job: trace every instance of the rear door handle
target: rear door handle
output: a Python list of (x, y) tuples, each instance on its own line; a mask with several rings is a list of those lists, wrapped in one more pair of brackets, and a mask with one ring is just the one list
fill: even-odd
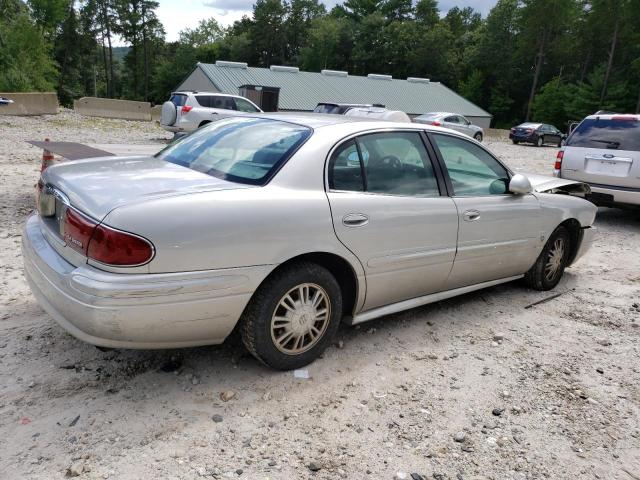
[(369, 221), (369, 217), (367, 215), (358, 213), (351, 213), (344, 216), (342, 220), (343, 225), (349, 227), (357, 227), (366, 225)]
[(480, 212), (477, 210), (468, 210), (463, 213), (463, 217), (465, 221), (475, 221), (479, 219), (480, 219)]

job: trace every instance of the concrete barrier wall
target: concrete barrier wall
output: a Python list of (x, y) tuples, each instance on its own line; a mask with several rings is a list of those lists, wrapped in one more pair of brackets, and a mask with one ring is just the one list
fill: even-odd
[(4, 105), (0, 105), (0, 115), (33, 115), (58, 114), (58, 102), (56, 92), (11, 93), (0, 93), (0, 96), (13, 100), (14, 104)]
[(151, 120), (154, 121), (159, 121), (161, 117), (162, 107), (162, 105), (157, 105), (151, 108)]
[(91, 97), (84, 97), (74, 101), (74, 110), (78, 113), (83, 115), (100, 117), (126, 119), (130, 120), (151, 121), (151, 106), (149, 102), (142, 102)]

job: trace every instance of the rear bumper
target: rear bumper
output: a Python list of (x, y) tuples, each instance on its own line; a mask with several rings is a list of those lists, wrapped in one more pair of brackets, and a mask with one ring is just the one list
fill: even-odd
[(588, 195), (586, 198), (599, 205), (606, 206), (626, 205), (633, 206), (640, 206), (640, 188), (630, 188), (613, 186), (598, 184), (590, 184), (592, 193), (597, 194), (590, 197)]
[(529, 142), (533, 143), (535, 141), (535, 137), (533, 136), (524, 136), (510, 133), (509, 135), (509, 139), (521, 142)]
[(586, 227), (581, 230), (581, 234), (580, 243), (574, 257), (569, 264), (574, 264), (583, 256), (588, 252), (592, 245), (596, 236), (597, 229), (594, 227)]
[(25, 275), (33, 293), (40, 304), (65, 330), (85, 342), (106, 347), (146, 349), (183, 347), (221, 343), (234, 328), (253, 292), (271, 269), (267, 266), (194, 272), (159, 274), (118, 274), (101, 271), (88, 265), (77, 267), (69, 263), (50, 246), (40, 230), (40, 219), (35, 214), (27, 221), (22, 238), (22, 247)]

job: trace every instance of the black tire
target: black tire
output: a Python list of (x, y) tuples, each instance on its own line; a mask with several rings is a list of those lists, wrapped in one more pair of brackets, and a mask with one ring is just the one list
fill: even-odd
[[(559, 226), (551, 235), (535, 263), (525, 275), (524, 279), (527, 285), (535, 290), (546, 291), (555, 288), (560, 281), (562, 277), (568, 261), (571, 243), (569, 231), (564, 226)], [(562, 254), (557, 260), (557, 269), (553, 275), (549, 275), (548, 266), (554, 263), (552, 259), (554, 252), (557, 248), (557, 242), (562, 242), (563, 247)]]
[[(244, 345), (252, 355), (267, 366), (280, 370), (289, 370), (303, 367), (318, 358), (331, 343), (339, 326), (342, 315), (342, 300), (340, 287), (333, 275), (323, 267), (311, 262), (298, 262), (274, 273), (260, 286), (251, 299), (240, 320), (240, 331)], [(327, 297), (330, 308), (325, 327), (309, 349), (300, 353), (285, 353), (279, 349), (272, 334), (272, 322), (282, 299), (303, 284), (311, 284), (319, 287)], [(303, 335), (305, 342), (307, 337)]]
[(483, 138), (482, 134), (479, 132), (475, 134), (473, 138), (477, 141), (480, 142), (482, 142)]
[(513, 144), (518, 145), (519, 143), (519, 141), (514, 139), (512, 139)]
[(200, 128), (210, 123), (211, 123), (211, 121), (205, 120), (206, 121), (202, 121), (198, 126), (198, 128)]
[(540, 136), (536, 139), (535, 146), (540, 147), (542, 147), (544, 144), (544, 137), (542, 136)]

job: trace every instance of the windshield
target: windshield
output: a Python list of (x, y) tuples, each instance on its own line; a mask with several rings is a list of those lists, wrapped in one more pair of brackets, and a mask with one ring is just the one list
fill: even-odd
[(623, 150), (640, 151), (640, 121), (638, 117), (628, 116), (621, 116), (608, 119), (598, 118), (586, 118), (578, 127), (574, 129), (567, 141), (566, 146), (568, 146), (603, 149), (607, 148)]
[(155, 156), (166, 161), (183, 166), (229, 181), (257, 185), (264, 185), (311, 134), (311, 128), (276, 120), (256, 118), (239, 118), (235, 117), (217, 121), (168, 146)]

